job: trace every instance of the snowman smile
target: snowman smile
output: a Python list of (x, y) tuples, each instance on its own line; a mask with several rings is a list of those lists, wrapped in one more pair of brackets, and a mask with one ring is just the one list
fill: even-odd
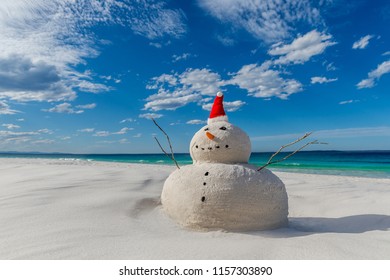
[(221, 147), (227, 149), (229, 148), (229, 145), (223, 145), (217, 144), (213, 146), (201, 146), (195, 143), (195, 149), (200, 149), (200, 150), (208, 152), (209, 151), (220, 149)]

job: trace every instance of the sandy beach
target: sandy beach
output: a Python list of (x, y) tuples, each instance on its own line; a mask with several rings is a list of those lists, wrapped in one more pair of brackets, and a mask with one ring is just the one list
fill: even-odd
[(284, 259), (390, 259), (390, 179), (381, 179), (275, 172), (285, 183), (289, 198), (289, 227), (270, 231), (246, 232), (239, 233), (218, 231), (199, 232), (182, 229), (166, 216), (161, 208), (159, 200), (163, 183), (174, 167), (158, 165), (145, 165), (67, 160), (21, 159), (1, 158), (0, 166), (0, 259)]

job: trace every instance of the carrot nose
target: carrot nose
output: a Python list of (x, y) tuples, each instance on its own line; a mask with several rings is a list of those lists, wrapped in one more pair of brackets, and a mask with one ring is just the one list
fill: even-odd
[(207, 131), (206, 134), (207, 137), (211, 140), (212, 140), (216, 137), (214, 135)]

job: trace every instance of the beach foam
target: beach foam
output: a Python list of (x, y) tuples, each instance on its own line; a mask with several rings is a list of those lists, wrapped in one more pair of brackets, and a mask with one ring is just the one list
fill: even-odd
[(238, 233), (218, 231), (194, 232), (180, 228), (161, 211), (160, 194), (165, 180), (175, 168), (169, 166), (79, 161), (67, 161), (36, 159), (0, 159), (0, 259), (390, 259), (390, 180), (339, 176), (296, 174), (280, 172), (276, 173), (285, 183), (289, 197), (289, 227), (271, 231)]

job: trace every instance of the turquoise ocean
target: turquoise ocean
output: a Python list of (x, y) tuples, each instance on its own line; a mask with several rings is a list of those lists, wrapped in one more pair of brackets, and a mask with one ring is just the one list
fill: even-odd
[[(390, 178), (390, 151), (301, 151), (285, 161), (269, 166), (268, 168), (275, 171), (298, 172), (302, 173), (321, 174), (382, 178)], [(50, 159), (73, 160), (102, 161), (113, 162), (151, 164), (174, 165), (172, 161), (163, 154), (62, 154), (14, 153), (0, 153), (0, 158), (41, 158)], [(267, 162), (272, 153), (263, 152), (265, 153), (252, 153), (249, 163), (259, 166), (261, 166)], [(189, 154), (180, 154), (175, 154), (176, 159), (180, 165), (193, 164)], [(277, 158), (286, 156), (289, 153), (280, 153)]]

